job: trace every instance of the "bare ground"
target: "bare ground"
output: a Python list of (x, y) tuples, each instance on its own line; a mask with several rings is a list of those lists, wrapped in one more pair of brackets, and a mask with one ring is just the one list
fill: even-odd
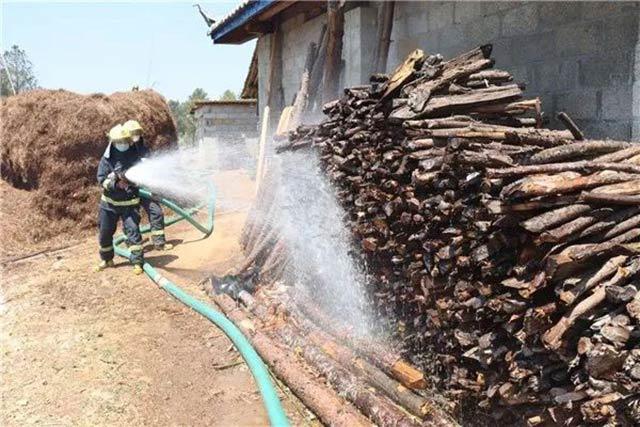
[[(120, 260), (116, 268), (99, 273), (91, 271), (97, 260), (95, 236), (80, 239), (77, 246), (16, 261), (4, 259), (0, 292), (0, 329), (2, 336), (0, 375), (1, 408), (0, 424), (8, 426), (28, 425), (186, 425), (247, 426), (269, 424), (259, 395), (248, 370), (226, 336), (205, 319), (171, 298), (144, 276), (133, 276), (130, 265)], [(236, 239), (244, 221), (244, 211), (217, 215), (215, 232), (208, 240), (201, 240), (199, 233), (185, 224), (168, 228), (168, 235), (178, 245), (171, 253), (148, 252), (147, 259), (192, 294), (206, 300), (206, 296), (196, 283), (210, 273), (223, 274), (241, 257)], [(295, 425), (315, 424), (299, 401), (280, 390), (287, 413)], [(22, 255), (43, 246), (34, 247), (22, 246)], [(20, 251), (7, 250), (14, 260)]]

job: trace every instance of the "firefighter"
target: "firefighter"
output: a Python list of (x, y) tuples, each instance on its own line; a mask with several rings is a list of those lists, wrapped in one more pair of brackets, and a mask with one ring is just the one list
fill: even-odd
[(124, 174), (128, 169), (140, 160), (138, 152), (133, 146), (131, 138), (127, 130), (122, 125), (117, 125), (108, 132), (109, 143), (99, 164), (97, 175), (98, 182), (103, 189), (99, 209), (99, 238), (101, 263), (96, 267), (97, 272), (113, 265), (114, 252), (113, 243), (113, 236), (117, 228), (118, 219), (122, 220), (123, 227), (127, 240), (128, 247), (131, 253), (131, 261), (134, 266), (134, 274), (141, 274), (143, 261), (142, 238), (139, 228), (140, 219), (139, 210), (140, 201), (137, 188), (125, 178)]
[[(169, 250), (173, 248), (172, 244), (166, 242), (164, 226), (164, 214), (161, 205), (155, 200), (145, 198), (141, 198), (141, 205), (147, 214), (151, 229), (152, 242), (156, 250)], [(133, 142), (133, 146), (137, 151), (142, 161), (144, 161), (149, 158), (149, 149), (145, 146), (142, 134), (143, 130), (138, 121), (134, 120), (129, 120), (122, 125), (130, 134)]]

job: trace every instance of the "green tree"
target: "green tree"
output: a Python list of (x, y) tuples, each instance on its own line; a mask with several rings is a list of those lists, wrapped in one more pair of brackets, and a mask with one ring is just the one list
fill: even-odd
[(208, 94), (201, 88), (196, 88), (188, 98), (186, 101), (182, 102), (175, 100), (170, 100), (168, 103), (176, 124), (179, 140), (182, 145), (191, 146), (195, 143), (196, 124), (194, 116), (190, 112), (195, 105), (196, 101), (208, 100)]
[(219, 100), (224, 101), (232, 101), (237, 99), (237, 98), (236, 94), (232, 91), (230, 90), (226, 90), (219, 98)]
[(14, 45), (8, 50), (4, 51), (0, 63), (0, 96), (8, 96), (37, 88), (37, 81), (33, 69), (33, 65), (27, 56), (24, 50), (20, 49), (18, 45)]

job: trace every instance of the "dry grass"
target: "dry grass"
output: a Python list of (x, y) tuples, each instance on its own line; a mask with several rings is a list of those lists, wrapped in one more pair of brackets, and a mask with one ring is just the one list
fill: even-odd
[(62, 90), (37, 90), (4, 99), (0, 106), (0, 171), (3, 179), (16, 188), (30, 190), (25, 194), (3, 187), (1, 200), (3, 218), (15, 217), (10, 223), (17, 221), (23, 225), (12, 231), (3, 220), (3, 247), (12, 247), (12, 242), (36, 243), (66, 231), (77, 232), (95, 225), (97, 217), (96, 209), (100, 192), (95, 177), (99, 160), (107, 144), (106, 134), (112, 126), (130, 119), (137, 119), (144, 126), (146, 143), (155, 148), (175, 147), (176, 141), (176, 129), (168, 107), (163, 97), (152, 91), (119, 92), (111, 95), (96, 94), (85, 96)]

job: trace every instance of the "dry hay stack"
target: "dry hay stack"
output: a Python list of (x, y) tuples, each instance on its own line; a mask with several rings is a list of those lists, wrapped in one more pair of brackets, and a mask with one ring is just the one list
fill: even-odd
[(37, 90), (3, 99), (0, 109), (0, 120), (2, 124), (1, 167), (2, 178), (16, 187), (36, 191), (36, 195), (33, 199), (34, 208), (51, 220), (70, 219), (84, 228), (95, 223), (99, 191), (95, 178), (99, 159), (103, 153), (107, 144), (106, 134), (112, 126), (130, 119), (137, 119), (145, 130), (146, 143), (154, 148), (174, 146), (176, 139), (176, 129), (167, 104), (162, 96), (153, 91), (118, 92), (108, 96), (103, 94), (81, 95), (62, 90)]

